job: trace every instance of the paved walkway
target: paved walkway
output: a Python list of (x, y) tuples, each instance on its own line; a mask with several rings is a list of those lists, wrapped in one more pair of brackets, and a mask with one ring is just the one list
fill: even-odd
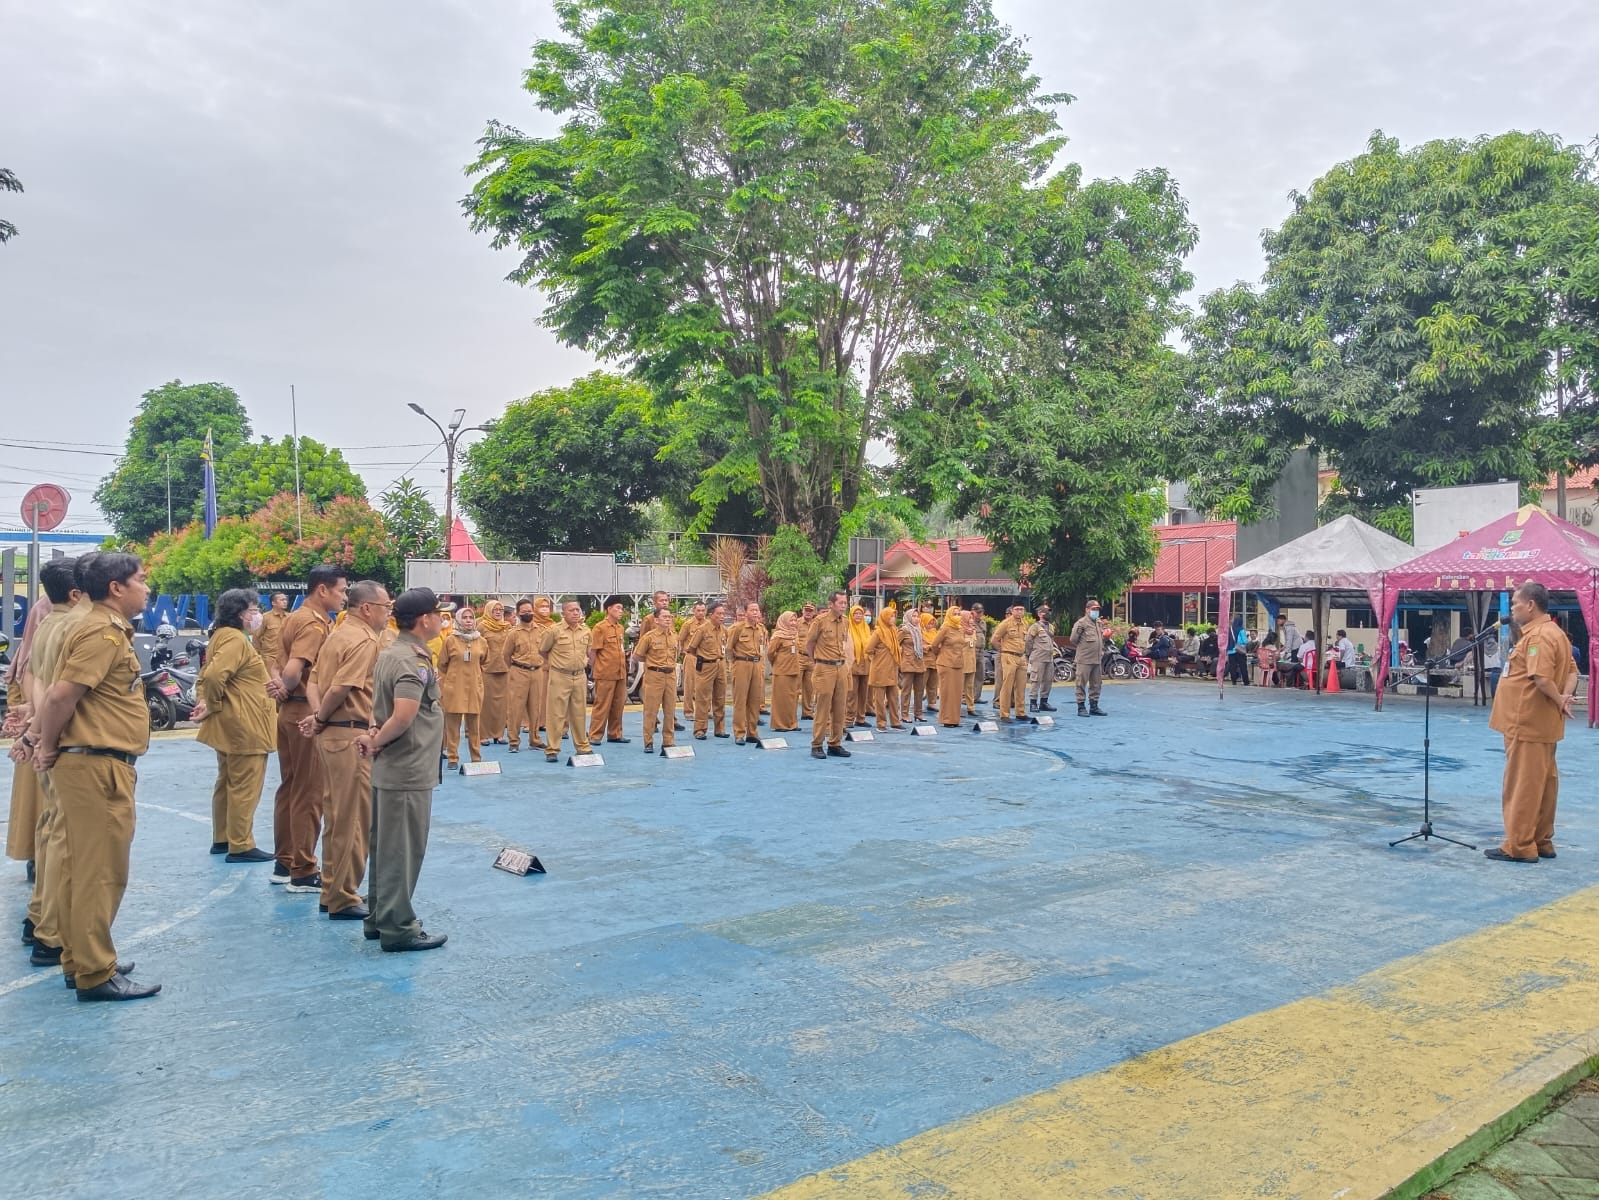
[(1534, 1125), (1428, 1196), (1426, 1200), (1558, 1200), (1563, 1197), (1599, 1197), (1599, 1081), (1589, 1079), (1574, 1087), (1551, 1111)]

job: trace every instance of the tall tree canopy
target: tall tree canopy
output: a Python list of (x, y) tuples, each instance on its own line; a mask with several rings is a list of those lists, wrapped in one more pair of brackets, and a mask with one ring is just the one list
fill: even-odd
[(529, 557), (545, 549), (581, 551), (622, 549), (645, 531), (641, 506), (680, 484), (686, 466), (663, 452), (669, 434), (645, 385), (598, 371), (562, 388), (550, 389), (509, 405), (503, 416), (485, 425), (486, 435), (470, 447), (457, 483), (457, 495), (490, 549), (517, 557)]
[(168, 480), (170, 467), (171, 525), (176, 529), (203, 515), (203, 464), (201, 456), (208, 429), (219, 461), (251, 436), (250, 423), (237, 393), (220, 383), (184, 384), (175, 380), (145, 393), (131, 424), (123, 456), (95, 490), (94, 499), (121, 541), (144, 541), (154, 533), (168, 529)]
[[(218, 515), (244, 516), (258, 511), (277, 495), (296, 491), (295, 439), (288, 435), (276, 441), (266, 436), (258, 442), (243, 442), (223, 456), (217, 466)], [(341, 451), (303, 436), (299, 440), (298, 478), (302, 502), (320, 508), (340, 496), (366, 498), (365, 482), (347, 465)]]
[(727, 449), (695, 497), (710, 505), (754, 478), (768, 520), (799, 527), (824, 558), (867, 483), (867, 444), (883, 431), (886, 387), (899, 352), (925, 335), (918, 320), (924, 282), (965, 258), (978, 198), (1039, 177), (1055, 152), (1053, 106), (1066, 98), (1040, 95), (1027, 55), (983, 0), (570, 0), (557, 6), (566, 40), (539, 42), (525, 85), (539, 108), (566, 118), (559, 135), (538, 139), (496, 122), (484, 134), (466, 207), (475, 228), (524, 253), (511, 279), (549, 291), (546, 321), (566, 342), (628, 364), (659, 391), (704, 409), (704, 421), (727, 435)]
[(385, 522), (402, 556), (408, 558), (434, 558), (440, 555), (446, 533), (443, 529), (441, 516), (425, 491), (409, 478), (402, 478), (380, 496), (380, 503)]
[(1192, 283), (1181, 262), (1197, 236), (1174, 182), (1162, 171), (1141, 172), (1133, 181), (1083, 181), (1073, 167), (1038, 188), (1019, 193), (982, 215), (988, 230), (983, 250), (950, 275), (941, 302), (941, 349), (909, 357), (895, 429), (902, 481), (923, 502), (943, 501), (954, 518), (972, 517), (994, 544), (999, 565), (1028, 579), (1035, 594), (1075, 607), (1087, 594), (1116, 595), (1154, 562), (1153, 532), (1168, 432), (1177, 397), (1175, 355), (1163, 342), (1178, 320), (1177, 299)]
[[(1294, 213), (1264, 240), (1268, 264), (1261, 290), (1241, 285), (1204, 298), (1191, 330), (1184, 472), (1196, 503), (1236, 518), (1257, 515), (1285, 458), (1296, 446), (1309, 443), (1326, 455), (1339, 477), (1331, 508), (1363, 511), (1395, 532), (1408, 529), (1408, 495), (1416, 487), (1466, 484), (1504, 478), (1532, 482), (1556, 467), (1599, 457), (1592, 398), (1599, 294), (1599, 198), (1590, 157), (1548, 135), (1515, 133), (1469, 141), (1434, 141), (1409, 150), (1378, 132), (1362, 155), (1334, 168), (1293, 199)], [(1549, 422), (1558, 373), (1563, 421)]]

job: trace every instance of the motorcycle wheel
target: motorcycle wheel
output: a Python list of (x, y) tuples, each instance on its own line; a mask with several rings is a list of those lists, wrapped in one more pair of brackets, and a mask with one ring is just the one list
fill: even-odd
[(1122, 680), (1128, 679), (1132, 673), (1132, 664), (1126, 659), (1118, 656), (1112, 660), (1110, 671), (1112, 678)]
[(1058, 660), (1055, 665), (1054, 677), (1056, 682), (1064, 683), (1073, 681), (1075, 676), (1075, 666), (1072, 660)]
[(150, 726), (153, 731), (165, 731), (173, 729), (177, 722), (177, 708), (171, 698), (157, 694), (151, 694), (146, 696), (150, 717)]
[(1134, 673), (1135, 677), (1141, 680), (1146, 680), (1152, 677), (1152, 669), (1149, 664), (1140, 661), (1134, 665)]

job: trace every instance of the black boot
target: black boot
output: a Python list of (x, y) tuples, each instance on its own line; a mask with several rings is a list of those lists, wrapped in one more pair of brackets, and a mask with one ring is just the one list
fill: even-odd
[(1089, 710), (1089, 715), (1094, 716), (1104, 716), (1109, 715), (1096, 703), (1094, 703)]
[(1080, 717), (1086, 717), (1090, 715), (1086, 706), (1080, 702), (1077, 706), (1077, 715)]
[(1042, 699), (1038, 705), (1038, 711), (1043, 712), (1054, 712), (1058, 710), (1053, 705)]

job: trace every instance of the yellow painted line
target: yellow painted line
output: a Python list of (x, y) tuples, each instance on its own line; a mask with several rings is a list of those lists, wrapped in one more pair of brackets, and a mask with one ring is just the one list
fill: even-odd
[(785, 1200), (894, 1197), (1205, 1200), (1263, 1197), (1351, 1200), (1382, 1197), (1519, 1105), (1552, 1080), (1579, 1068), (1599, 1050), (1599, 887), (1592, 887), (1522, 917), (1384, 967), (1347, 986), (1253, 1016), (919, 1136), (770, 1193)]

